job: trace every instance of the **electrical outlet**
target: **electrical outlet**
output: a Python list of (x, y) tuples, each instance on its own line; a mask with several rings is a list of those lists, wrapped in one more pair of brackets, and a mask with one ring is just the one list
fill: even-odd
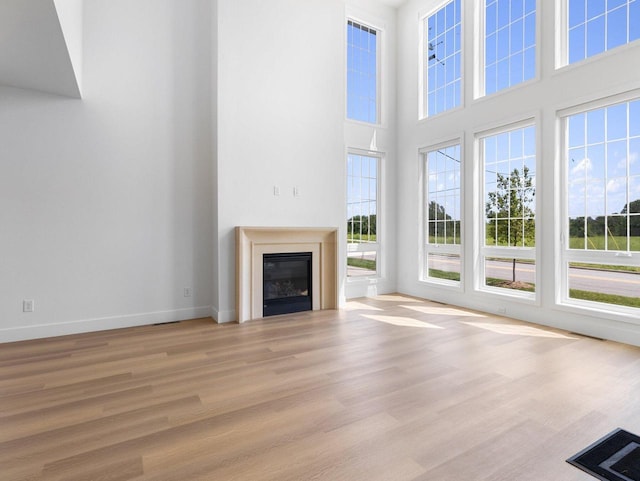
[(280, 190), (279, 186), (275, 185), (274, 184), (273, 191), (273, 195), (276, 196), (280, 196)]
[(299, 197), (300, 195), (300, 189), (298, 187), (294, 187), (293, 192), (294, 197)]
[(35, 307), (33, 299), (24, 299), (23, 302), (23, 312), (28, 313), (34, 312)]
[(192, 297), (192, 288), (190, 287), (185, 287), (183, 291), (184, 297)]

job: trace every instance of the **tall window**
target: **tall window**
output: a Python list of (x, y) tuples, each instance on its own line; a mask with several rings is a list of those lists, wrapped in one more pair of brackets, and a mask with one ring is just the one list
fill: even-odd
[(461, 105), (461, 0), (452, 0), (426, 19), (425, 37), (426, 43), (424, 51), (426, 56), (425, 63), (426, 67), (427, 103), (426, 113), (430, 116)]
[(347, 159), (347, 277), (353, 277), (374, 276), (378, 274), (378, 259), (379, 249), (378, 226), (378, 197), (380, 160), (378, 157), (349, 153)]
[(535, 77), (536, 65), (535, 53), (536, 45), (536, 0), (486, 0), (485, 7), (485, 94), (490, 94), (517, 84)]
[(380, 34), (373, 28), (348, 20), (347, 27), (347, 118), (354, 120), (371, 123), (378, 123), (379, 118), (378, 97), (378, 39)]
[(482, 250), (484, 266), (484, 285), (490, 287), (496, 287), (521, 291), (535, 292), (535, 217), (536, 171), (535, 126), (524, 126), (481, 138), (481, 142), (484, 170), (484, 203), (483, 207), (485, 236)]
[(567, 0), (568, 14), (568, 63), (573, 63), (630, 42), (640, 38), (640, 0)]
[(640, 308), (640, 195), (640, 99), (570, 115), (566, 119), (566, 148), (565, 155), (567, 216), (565, 226), (565, 266), (568, 284), (568, 298)]
[(428, 151), (423, 154), (424, 164), (425, 207), (425, 256), (426, 266), (424, 278), (459, 282), (461, 278), (461, 258), (460, 254), (461, 238), (461, 158), (460, 143), (455, 143)]

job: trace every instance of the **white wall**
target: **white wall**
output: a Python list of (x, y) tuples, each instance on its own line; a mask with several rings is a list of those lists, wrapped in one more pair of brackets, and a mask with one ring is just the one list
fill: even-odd
[[(431, 13), (440, 2), (432, 0), (412, 0), (399, 10), (398, 19), (398, 133), (399, 166), (398, 181), (399, 236), (398, 241), (398, 290), (405, 293), (490, 312), (505, 308), (508, 316), (629, 343), (640, 344), (640, 327), (635, 319), (609, 314), (573, 310), (555, 306), (556, 278), (556, 223), (560, 210), (560, 198), (555, 188), (559, 181), (556, 162), (555, 131), (558, 110), (640, 87), (637, 67), (640, 63), (640, 46), (636, 44), (619, 48), (615, 52), (558, 71), (554, 70), (555, 51), (553, 41), (555, 37), (554, 2), (538, 1), (538, 20), (542, 27), (537, 38), (541, 78), (501, 94), (474, 100), (471, 82), (465, 81), (465, 108), (424, 120), (418, 121), (419, 37), (419, 14)], [(477, 251), (474, 247), (473, 219), (478, 216), (472, 204), (478, 188), (473, 179), (474, 160), (473, 155), (474, 135), (480, 131), (532, 116), (537, 119), (537, 126), (542, 142), (538, 142), (537, 196), (540, 200), (536, 224), (539, 231), (537, 268), (540, 272), (539, 302), (532, 305), (500, 296), (479, 293), (473, 289), (473, 264)], [(464, 159), (464, 195), (467, 199), (464, 208), (463, 244), (465, 261), (463, 290), (450, 289), (418, 281), (419, 267), (418, 261), (420, 221), (418, 207), (420, 202), (418, 149), (459, 137), (463, 137)], [(473, 71), (473, 29), (474, 9), (480, 2), (464, 2), (464, 57), (463, 74), (469, 80)]]
[(57, 13), (64, 38), (70, 61), (72, 65), (77, 87), (81, 98), (82, 86), (83, 37), (82, 33), (83, 25), (83, 8), (84, 0), (54, 0), (55, 9)]
[[(210, 315), (212, 293), (211, 78), (211, 2), (207, 0), (85, 0), (84, 5), (83, 101), (0, 87), (0, 342)], [(35, 313), (22, 313), (22, 299), (35, 299)], [(193, 298), (182, 297), (184, 286), (193, 287)]]
[[(214, 306), (214, 316), (221, 322), (235, 320), (235, 226), (307, 226), (340, 227), (341, 239), (345, 235), (346, 213), (346, 148), (343, 129), (345, 113), (345, 2), (338, 0), (271, 0), (219, 0), (218, 127), (218, 278), (219, 304)], [(346, 243), (340, 245), (340, 259), (345, 257)], [(344, 279), (346, 260), (340, 266), (340, 278)], [(280, 196), (273, 196), (274, 185), (280, 187)], [(293, 197), (294, 186), (300, 190), (300, 197)], [(344, 298), (344, 282), (341, 282), (341, 298)], [(384, 141), (390, 148), (393, 142)], [(365, 7), (376, 3), (366, 2)]]
[(210, 120), (211, 134), (211, 159), (212, 163), (211, 174), (211, 200), (212, 204), (211, 215), (212, 223), (211, 244), (211, 301), (212, 311), (209, 315), (213, 315), (218, 310), (215, 306), (219, 306), (219, 265), (218, 267), (219, 257), (218, 218), (218, 152), (217, 148), (218, 142), (218, 29), (219, 22), (218, 5), (218, 0), (211, 0), (211, 30), (210, 34), (211, 40), (211, 87), (210, 91), (211, 105), (211, 116)]

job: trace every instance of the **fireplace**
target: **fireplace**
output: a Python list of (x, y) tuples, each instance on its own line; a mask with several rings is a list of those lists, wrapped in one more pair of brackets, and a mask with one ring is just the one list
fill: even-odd
[(312, 310), (312, 252), (296, 252), (294, 253), (281, 253), (263, 254), (263, 317)]
[(338, 228), (308, 227), (251, 227), (237, 226), (236, 232), (236, 309), (238, 322), (243, 322), (264, 317), (264, 286), (263, 279), (264, 271), (263, 266), (265, 254), (299, 253), (311, 253), (311, 277), (310, 292), (311, 310), (330, 309), (338, 309)]

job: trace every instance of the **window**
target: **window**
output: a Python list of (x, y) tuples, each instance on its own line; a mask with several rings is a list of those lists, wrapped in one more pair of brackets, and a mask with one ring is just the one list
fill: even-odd
[(567, 0), (568, 14), (568, 64), (574, 63), (640, 38), (640, 0)]
[(380, 158), (374, 156), (349, 153), (347, 157), (347, 276), (352, 278), (378, 275), (378, 259), (379, 247), (378, 230), (379, 220), (377, 215), (378, 207), (378, 198)]
[(425, 203), (424, 207), (425, 219), (425, 259), (426, 263), (423, 276), (425, 280), (439, 280), (459, 282), (461, 278), (461, 151), (459, 142), (454, 144), (445, 145), (423, 153), (424, 169)]
[(515, 85), (535, 77), (536, 67), (536, 0), (486, 0), (485, 7), (485, 48), (484, 67), (485, 73), (484, 80), (485, 94), (490, 94)]
[(452, 0), (426, 19), (425, 37), (426, 43), (424, 50), (425, 54), (427, 97), (426, 95), (427, 105), (425, 110), (429, 116), (457, 107), (461, 104), (461, 0)]
[(564, 264), (566, 284), (564, 291), (567, 298), (620, 306), (624, 308), (640, 308), (640, 214), (640, 99), (572, 114), (565, 119), (566, 142), (565, 157), (565, 170), (566, 209)]
[(348, 20), (347, 27), (347, 118), (354, 120), (371, 123), (378, 123), (379, 118), (378, 99), (378, 32), (373, 28)]
[(481, 250), (484, 267), (484, 286), (511, 289), (512, 291), (535, 292), (536, 271), (535, 267), (536, 253), (535, 199), (536, 189), (536, 152), (535, 127), (528, 125), (481, 138), (480, 149), (483, 158), (484, 182), (484, 201), (482, 206), (484, 222), (484, 242)]

